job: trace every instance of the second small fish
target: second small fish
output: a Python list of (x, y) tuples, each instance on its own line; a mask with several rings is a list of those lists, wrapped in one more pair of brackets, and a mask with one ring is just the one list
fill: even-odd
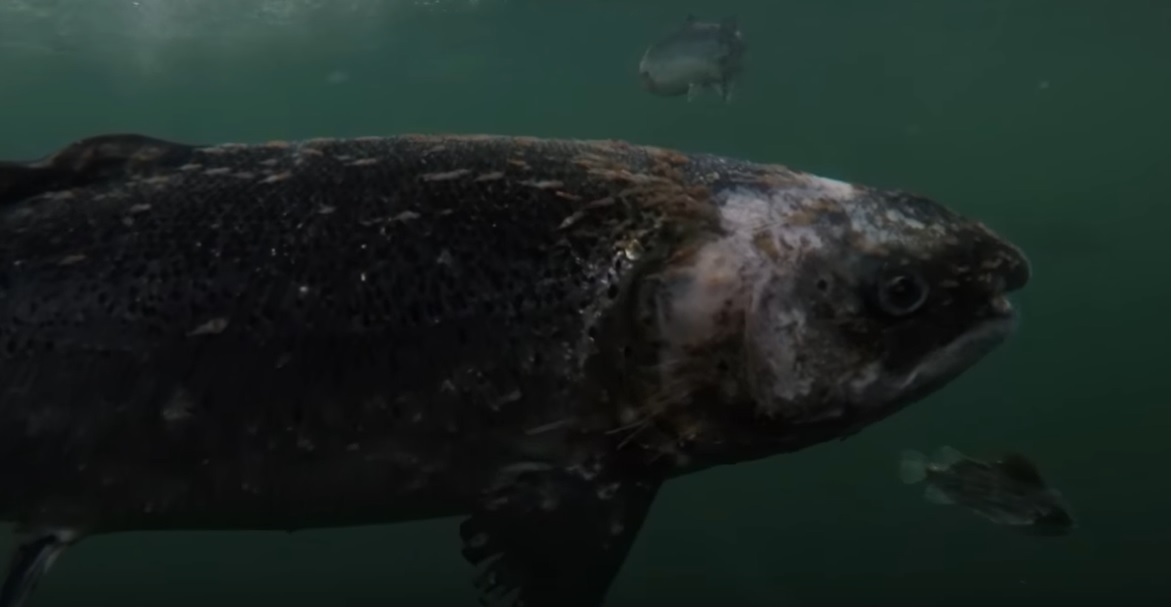
[(1036, 535), (1066, 535), (1076, 525), (1059, 492), (1048, 486), (1033, 463), (1021, 454), (1007, 454), (992, 462), (987, 462), (971, 458), (950, 447), (942, 447), (931, 460), (918, 451), (904, 451), (900, 463), (900, 478), (907, 484), (926, 482), (925, 498), (932, 503), (959, 505), (999, 525), (1012, 526)]
[(730, 101), (735, 81), (741, 72), (745, 46), (735, 18), (727, 18), (720, 22), (702, 22), (690, 14), (675, 32), (651, 46), (644, 55), (638, 68), (645, 88), (653, 94), (663, 96), (680, 96), (685, 94), (690, 102), (701, 90), (714, 90), (726, 102)]

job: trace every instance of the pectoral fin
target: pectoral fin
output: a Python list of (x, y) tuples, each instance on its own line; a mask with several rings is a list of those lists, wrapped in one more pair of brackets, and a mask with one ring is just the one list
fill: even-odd
[(66, 548), (77, 539), (77, 534), (67, 530), (42, 530), (40, 531), (22, 533), (10, 558), (4, 580), (0, 589), (0, 607), (20, 607), (26, 602), (40, 580)]
[(599, 474), (590, 476), (573, 470), (547, 470), (520, 477), (515, 483), (486, 497), (481, 509), (461, 525), (464, 558), (483, 569), (477, 583), (483, 605), (519, 607), (596, 607), (601, 605), (648, 513), (660, 485), (658, 481), (638, 481)]

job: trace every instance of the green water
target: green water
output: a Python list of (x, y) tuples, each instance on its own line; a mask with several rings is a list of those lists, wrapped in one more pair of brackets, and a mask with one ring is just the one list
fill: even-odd
[[(216, 0), (0, 0), (0, 158), (35, 158), (81, 136), (126, 130), (197, 143), (420, 132), (482, 132), (628, 140), (787, 164), (831, 177), (921, 192), (984, 221), (1025, 248), (1034, 263), (1034, 282), (1018, 297), (1025, 321), (1015, 339), (944, 391), (849, 440), (672, 482), (662, 493), (611, 595), (610, 605), (862, 606), (867, 605), (1171, 605), (1170, 403), (1166, 391), (1171, 294), (1168, 175), (1171, 156), (1171, 0), (793, 0), (574, 0), (449, 2)], [(474, 605), (470, 568), (461, 560), (455, 519), (418, 524), (297, 534), (165, 533), (106, 536), (86, 541), (66, 554), (39, 588), (31, 606), (271, 604), (374, 605)], [(978, 455), (1013, 448), (1030, 454), (1071, 502), (1081, 525), (1071, 537), (1038, 539), (1015, 534), (954, 509), (929, 505), (895, 478), (898, 451), (944, 444)], [(644, 46), (689, 12), (708, 18), (737, 15), (753, 54), (735, 101), (661, 99), (641, 91), (634, 70)]]

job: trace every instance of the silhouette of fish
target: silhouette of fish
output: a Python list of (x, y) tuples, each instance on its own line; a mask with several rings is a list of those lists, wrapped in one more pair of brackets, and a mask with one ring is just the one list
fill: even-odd
[(746, 47), (735, 18), (727, 18), (717, 23), (700, 21), (690, 14), (680, 28), (648, 48), (640, 62), (639, 72), (646, 90), (660, 96), (686, 96), (690, 102), (703, 90), (713, 90), (726, 102), (731, 101), (734, 85), (742, 71)]
[(408, 136), (192, 146), (138, 135), (108, 135), (81, 140), (40, 161), (0, 163), (0, 500), (0, 519), (16, 523), (20, 539), (0, 595), (0, 607), (18, 607), (65, 547), (99, 533), (168, 529), (293, 529), (386, 523), (460, 515), (464, 557), (484, 570), (477, 583), (487, 604), (563, 607), (600, 606), (664, 481), (709, 467), (758, 459), (848, 436), (944, 386), (1011, 335), (1014, 313), (1005, 295), (1027, 284), (1030, 269), (1023, 253), (982, 226), (922, 197), (839, 182), (776, 166), (622, 143), (485, 136)]
[(944, 446), (931, 461), (922, 453), (909, 450), (903, 453), (900, 463), (900, 477), (907, 484), (926, 482), (925, 498), (933, 503), (959, 505), (996, 524), (1014, 527), (1033, 534), (1050, 536), (1068, 534), (1076, 524), (1058, 491), (1048, 486), (1035, 465), (1022, 454), (1010, 453), (990, 462), (970, 458), (951, 447)]

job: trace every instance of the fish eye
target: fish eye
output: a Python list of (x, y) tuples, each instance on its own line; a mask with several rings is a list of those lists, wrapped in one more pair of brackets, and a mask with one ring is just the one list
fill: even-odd
[(918, 273), (904, 269), (884, 275), (877, 286), (877, 302), (880, 308), (884, 313), (897, 317), (905, 316), (913, 313), (920, 309), (926, 302), (929, 294), (929, 287), (924, 279)]

